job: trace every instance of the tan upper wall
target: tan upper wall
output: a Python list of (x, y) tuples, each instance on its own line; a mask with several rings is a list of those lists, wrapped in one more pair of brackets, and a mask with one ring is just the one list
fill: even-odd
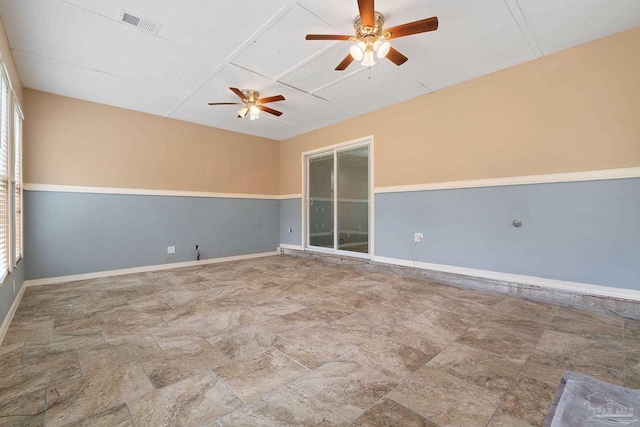
[(20, 106), (23, 106), (23, 89), (11, 50), (9, 44), (4, 25), (0, 18), (0, 56), (5, 65), (10, 80)]
[(301, 193), (301, 152), (374, 134), (375, 148), (375, 174), (374, 183), (376, 187), (593, 170), (640, 166), (640, 27), (466, 82), (282, 142), (280, 149), (280, 194)]
[(25, 183), (169, 190), (262, 194), (278, 194), (279, 142), (275, 141), (95, 103), (55, 95), (25, 88), (24, 94), (25, 102), (24, 167)]

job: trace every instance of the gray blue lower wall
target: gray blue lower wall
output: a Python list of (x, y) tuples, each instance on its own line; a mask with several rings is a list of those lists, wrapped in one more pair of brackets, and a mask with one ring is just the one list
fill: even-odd
[[(615, 287), (640, 290), (640, 179), (624, 179), (427, 191), (375, 194), (375, 255), (406, 260), (416, 261)], [(424, 243), (414, 245), (414, 232), (424, 232)], [(511, 223), (516, 219), (522, 221), (522, 226), (516, 229)]]
[[(25, 252), (27, 257), (26, 279), (29, 280), (195, 260), (195, 245), (200, 245), (201, 259), (206, 259), (275, 251), (279, 243), (279, 201), (266, 199), (211, 198), (28, 191), (24, 191)], [(167, 246), (175, 246), (175, 254), (167, 254)]]
[(0, 288), (0, 325), (2, 325), (14, 302), (24, 282), (25, 262), (21, 261), (8, 277)]
[[(301, 245), (302, 227), (301, 208), (301, 198), (295, 198), (293, 199), (288, 199), (280, 200), (280, 243), (297, 246)], [(288, 232), (290, 228), (292, 232)]]

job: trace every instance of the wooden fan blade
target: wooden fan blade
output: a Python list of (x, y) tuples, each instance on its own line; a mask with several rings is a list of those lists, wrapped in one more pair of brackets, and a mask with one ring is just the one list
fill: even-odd
[(375, 19), (374, 0), (358, 0), (358, 5), (360, 14), (361, 24), (362, 27), (369, 27), (373, 28), (375, 25)]
[(230, 87), (229, 89), (232, 91), (245, 102), (246, 98), (242, 91), (237, 88)]
[(259, 105), (260, 110), (261, 110), (267, 113), (277, 116), (279, 116), (283, 114), (282, 112), (275, 110), (265, 106), (261, 105), (260, 107)]
[(319, 34), (309, 34), (304, 38), (307, 40), (339, 40), (348, 41), (351, 37), (352, 36), (345, 35), (341, 35)]
[(438, 17), (432, 17), (426, 19), (404, 24), (394, 27), (387, 29), (390, 34), (390, 39), (402, 37), (414, 34), (432, 31), (436, 30), (438, 27)]
[(334, 69), (338, 71), (342, 71), (344, 70), (352, 63), (354, 59), (351, 55), (352, 54), (348, 54), (343, 60), (343, 61)]
[(386, 56), (391, 61), (398, 66), (399, 66), (406, 62), (408, 59), (407, 57), (392, 47), (391, 47), (388, 52)]
[(240, 103), (233, 103), (226, 102), (222, 103), (208, 103), (208, 105), (243, 105)]
[(260, 99), (260, 102), (263, 104), (272, 102), (281, 101), (285, 100), (285, 97), (281, 95), (275, 95), (277, 96), (273, 96), (265, 98)]

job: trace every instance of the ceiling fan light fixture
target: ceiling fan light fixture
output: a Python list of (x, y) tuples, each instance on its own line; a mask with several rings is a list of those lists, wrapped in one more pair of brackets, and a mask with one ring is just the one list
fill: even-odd
[(253, 105), (249, 108), (250, 120), (255, 120), (259, 118), (260, 114), (260, 109), (255, 105)]
[(374, 43), (374, 49), (377, 53), (377, 57), (381, 59), (385, 57), (389, 52), (391, 47), (389, 42), (385, 40), (384, 42), (380, 39)]
[(245, 106), (245, 107), (240, 108), (237, 113), (239, 117), (244, 118), (248, 112), (249, 110), (249, 108)]
[(374, 51), (369, 49), (364, 54), (363, 61), (362, 59), (361, 65), (363, 66), (367, 66), (369, 67), (375, 65), (374, 55)]
[(351, 46), (350, 51), (351, 56), (357, 61), (361, 61), (363, 58), (366, 47), (363, 42), (360, 42), (356, 44)]

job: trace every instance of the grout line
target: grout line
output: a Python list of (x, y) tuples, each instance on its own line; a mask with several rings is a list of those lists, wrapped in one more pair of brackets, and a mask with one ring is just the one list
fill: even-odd
[[(487, 425), (489, 425), (494, 417), (498, 412), (502, 406), (507, 397), (514, 389), (517, 383), (517, 379), (521, 376), (521, 373), (525, 366), (527, 361), (535, 351), (541, 339), (548, 327), (552, 322), (559, 310), (559, 307), (557, 307), (554, 313), (545, 324), (545, 327), (532, 348), (528, 354), (524, 361), (520, 366), (512, 382), (510, 387), (506, 390), (504, 392), (500, 401), (495, 410), (489, 419)], [(542, 382), (542, 381), (532, 378), (534, 381)], [(523, 375), (528, 378), (530, 377)]]
[[(223, 378), (212, 369), (208, 370), (213, 373), (214, 377), (217, 377), (221, 382), (222, 380), (223, 384), (231, 390), (245, 406), (243, 407), (246, 407), (250, 405), (240, 396), (238, 392), (231, 387)], [(242, 408), (238, 408), (237, 410), (241, 409)], [(232, 413), (236, 411), (234, 411), (230, 412)]]
[(326, 404), (318, 398), (313, 394), (305, 390), (294, 381), (294, 382), (289, 383), (295, 387), (303, 393), (308, 395), (315, 400), (322, 406), (337, 416), (337, 417), (346, 422), (349, 423), (349, 421), (343, 417)]
[(125, 407), (126, 407), (130, 417), (131, 421), (134, 426), (135, 427), (137, 426), (137, 424), (132, 414), (131, 409), (128, 402), (125, 402)]

